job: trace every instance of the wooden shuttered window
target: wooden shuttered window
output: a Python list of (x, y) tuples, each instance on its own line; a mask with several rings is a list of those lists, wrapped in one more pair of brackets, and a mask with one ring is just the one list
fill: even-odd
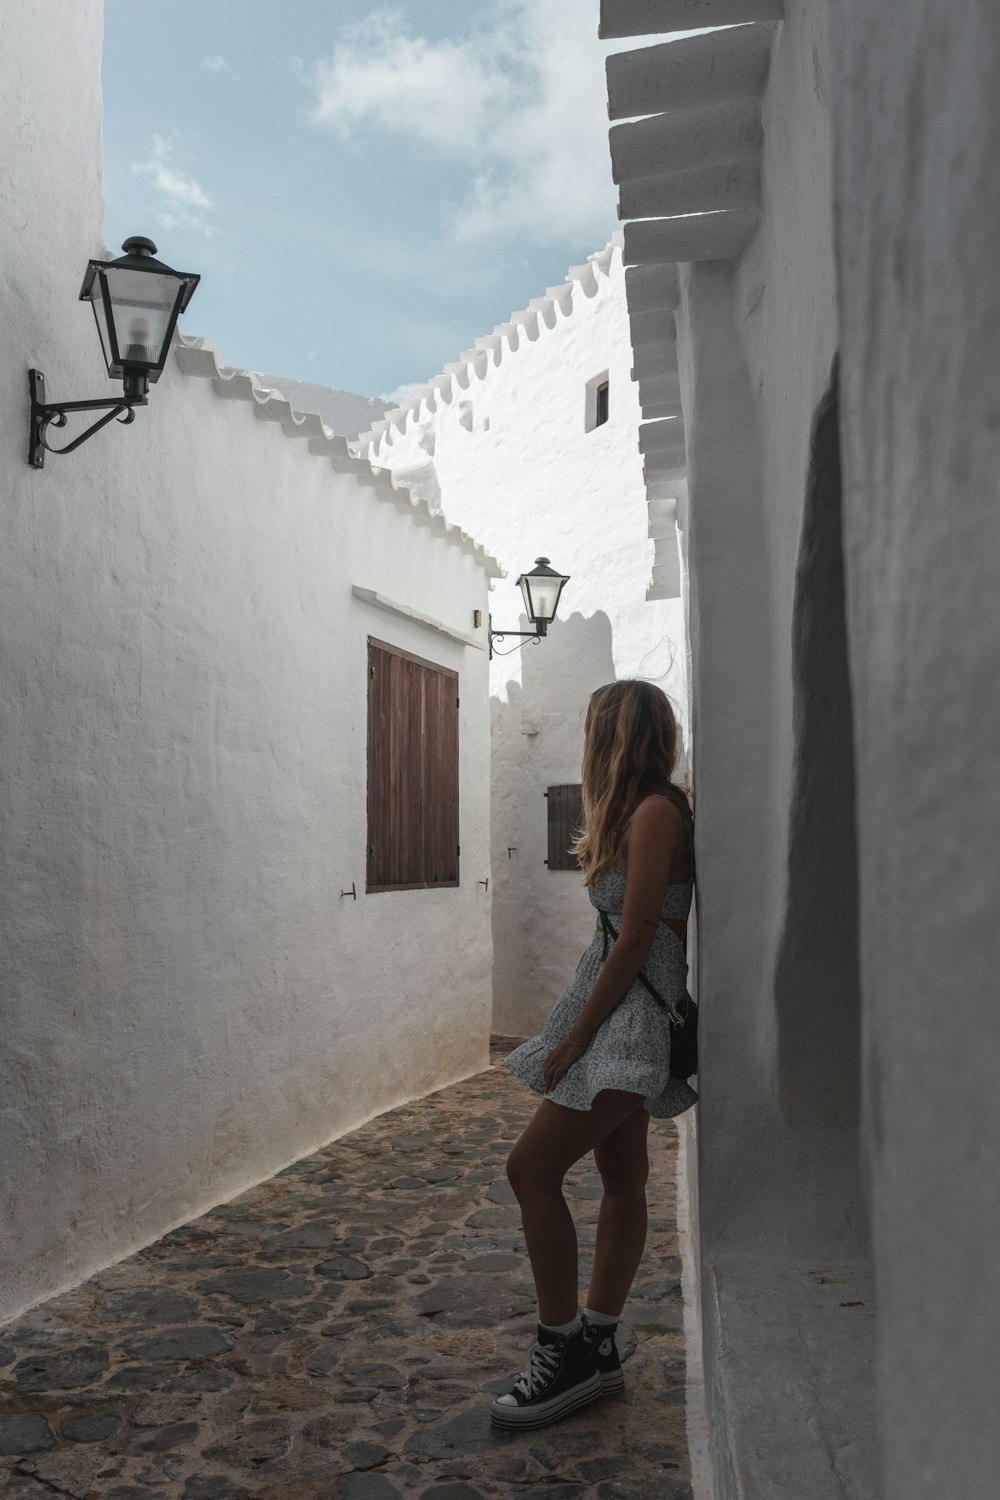
[(547, 800), (548, 854), (546, 862), (550, 870), (580, 870), (580, 865), (570, 849), (583, 823), (582, 787), (578, 784), (561, 784), (550, 786), (545, 793)]
[(367, 891), (373, 892), (459, 885), (459, 797), (458, 674), (369, 637), (368, 648), (368, 832)]

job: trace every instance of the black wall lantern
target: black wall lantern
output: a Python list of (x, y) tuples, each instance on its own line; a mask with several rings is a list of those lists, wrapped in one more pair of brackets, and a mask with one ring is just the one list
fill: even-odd
[[(29, 465), (42, 469), (45, 451), (68, 454), (116, 417), (126, 424), (134, 420), (135, 407), (147, 404), (148, 385), (157, 381), (163, 369), (178, 317), (186, 309), (201, 278), (195, 274), (178, 272), (154, 258), (157, 247), (150, 239), (132, 236), (123, 243), (124, 255), (113, 261), (89, 260), (79, 298), (92, 304), (109, 377), (123, 382), (122, 397), (47, 403), (44, 374), (36, 369), (29, 370), (29, 391), (31, 399)], [(47, 439), (49, 426), (65, 427), (69, 412), (102, 410), (106, 414), (63, 448), (51, 447)]]
[(532, 631), (507, 630), (503, 631), (494, 631), (490, 616), (489, 631), (490, 658), (495, 654), (506, 655), (519, 648), (523, 641), (506, 652), (494, 652), (494, 641), (502, 641), (508, 636), (521, 636), (537, 642), (546, 635), (548, 626), (555, 617), (563, 587), (569, 580), (568, 575), (561, 575), (551, 568), (547, 557), (538, 557), (534, 569), (521, 575), (517, 581), (522, 591), (526, 613), (534, 626)]

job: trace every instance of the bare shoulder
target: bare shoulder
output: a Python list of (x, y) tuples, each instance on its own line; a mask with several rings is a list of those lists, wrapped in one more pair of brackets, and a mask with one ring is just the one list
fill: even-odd
[[(668, 881), (680, 882), (689, 878), (690, 860), (689, 848), (690, 840), (689, 826), (680, 807), (670, 796), (653, 794), (646, 797), (639, 803), (630, 821), (623, 849), (624, 863), (633, 880), (637, 877), (659, 880), (661, 885)], [(661, 888), (657, 900), (663, 897)]]
[(646, 797), (638, 805), (631, 819), (631, 828), (640, 833), (646, 833), (662, 838), (675, 838), (686, 832), (687, 826), (684, 816), (678, 804), (667, 796), (654, 794)]
[(680, 805), (670, 796), (653, 794), (643, 799), (636, 809), (627, 832), (625, 854), (626, 869), (661, 870), (664, 879), (677, 883), (692, 879), (691, 826)]

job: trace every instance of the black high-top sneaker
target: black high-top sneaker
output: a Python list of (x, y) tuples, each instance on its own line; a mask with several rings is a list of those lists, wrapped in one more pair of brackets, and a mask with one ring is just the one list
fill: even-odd
[(584, 1314), (582, 1321), (582, 1336), (590, 1351), (601, 1380), (603, 1394), (623, 1392), (625, 1386), (624, 1375), (616, 1344), (617, 1324), (592, 1324)]
[(537, 1342), (531, 1346), (527, 1367), (514, 1383), (511, 1393), (497, 1398), (491, 1406), (491, 1419), (494, 1425), (509, 1430), (527, 1430), (544, 1427), (603, 1395), (601, 1379), (580, 1328), (573, 1334), (557, 1334), (539, 1324)]

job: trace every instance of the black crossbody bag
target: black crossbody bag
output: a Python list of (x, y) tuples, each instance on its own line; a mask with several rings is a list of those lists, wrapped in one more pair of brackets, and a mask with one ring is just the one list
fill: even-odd
[[(698, 1071), (697, 1037), (698, 1005), (688, 993), (674, 1005), (669, 1005), (641, 971), (635, 977), (669, 1017), (671, 1029), (671, 1043), (669, 1069), (671, 1076), (685, 1081)], [(601, 909), (600, 916), (604, 939), (602, 962), (608, 957), (609, 939), (617, 940), (618, 934), (607, 913)]]

